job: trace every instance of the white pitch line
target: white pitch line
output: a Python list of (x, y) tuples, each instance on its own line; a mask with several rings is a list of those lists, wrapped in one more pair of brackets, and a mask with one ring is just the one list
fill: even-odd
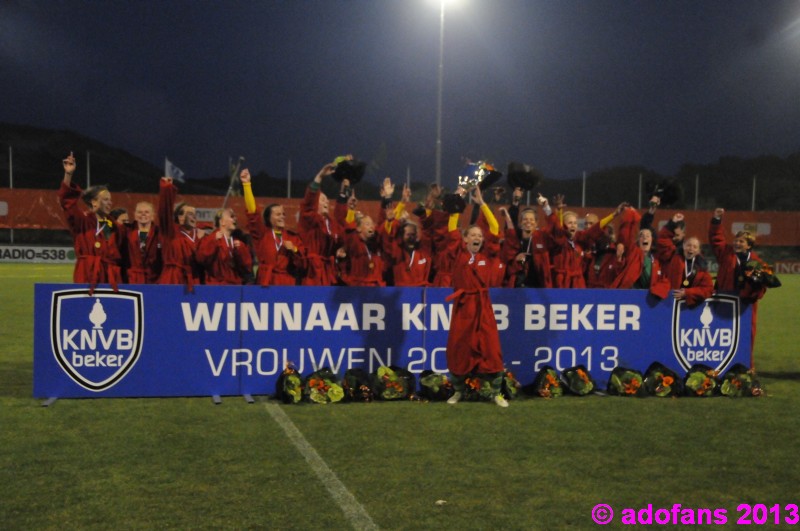
[(303, 456), (318, 477), (356, 530), (378, 530), (379, 528), (373, 521), (364, 508), (338, 478), (290, 419), (277, 404), (266, 403), (265, 407), (274, 420), (279, 424), (290, 440)]

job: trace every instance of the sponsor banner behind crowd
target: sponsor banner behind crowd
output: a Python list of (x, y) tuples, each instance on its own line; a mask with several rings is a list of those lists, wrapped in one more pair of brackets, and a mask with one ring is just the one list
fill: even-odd
[[(0, 188), (0, 229), (40, 229), (67, 230), (63, 212), (58, 203), (55, 189), (40, 190)], [(727, 211), (723, 221), (724, 229), (731, 239), (736, 231), (744, 229), (756, 234), (759, 247), (772, 246), (800, 246), (800, 218), (796, 212), (762, 211)], [(659, 209), (656, 215), (657, 225), (662, 225), (677, 212), (682, 212), (691, 233), (702, 235), (706, 233), (713, 210), (687, 210)], [(215, 195), (179, 195), (179, 201), (185, 200), (198, 208), (198, 221), (207, 222), (213, 221), (213, 213), (222, 206), (222, 198)], [(148, 201), (157, 205), (158, 184), (154, 183), (153, 193), (148, 194), (113, 191), (114, 206), (125, 207), (131, 213), (139, 201)], [(257, 197), (257, 204), (262, 206), (275, 202), (284, 206), (287, 223), (290, 228), (296, 226), (301, 198), (278, 198)], [(616, 205), (575, 207), (582, 219), (586, 213), (593, 212), (601, 217), (613, 211)], [(234, 209), (240, 220), (247, 219), (243, 197), (230, 197), (226, 205)], [(380, 209), (380, 200), (359, 200), (359, 210), (375, 217)], [(490, 205), (497, 216), (500, 205)], [(468, 224), (469, 216), (463, 216), (462, 225)], [(409, 204), (406, 209), (411, 211), (415, 205)]]
[(41, 246), (14, 245), (0, 245), (0, 263), (75, 263), (75, 250), (71, 247)]
[[(34, 397), (130, 397), (274, 394), (277, 379), (288, 362), (305, 375), (321, 367), (330, 367), (340, 375), (356, 366), (372, 372), (382, 365), (397, 365), (418, 374), (426, 369), (447, 372), (446, 345), (452, 303), (445, 300), (452, 290), (441, 288), (328, 288), (229, 286), (196, 286), (193, 294), (181, 286), (128, 285), (116, 292), (101, 286), (90, 297), (87, 286), (38, 284), (35, 291)], [(620, 366), (644, 371), (655, 360), (682, 374), (695, 363), (703, 363), (723, 372), (734, 363), (750, 364), (751, 309), (734, 296), (719, 295), (692, 309), (674, 300), (658, 301), (642, 290), (490, 289), (506, 366), (524, 385), (532, 382), (538, 370), (548, 365), (560, 370), (583, 364), (603, 389), (613, 368)]]

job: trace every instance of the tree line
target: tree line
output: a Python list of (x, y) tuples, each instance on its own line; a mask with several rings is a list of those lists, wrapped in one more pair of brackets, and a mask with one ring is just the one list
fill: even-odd
[[(642, 166), (618, 166), (587, 172), (586, 178), (560, 179), (544, 177), (532, 194), (539, 192), (549, 197), (558, 193), (565, 194), (569, 205), (580, 205), (584, 197), (586, 206), (615, 206), (624, 199), (634, 205), (646, 204), (650, 189), (657, 184), (667, 182), (678, 192), (673, 208), (709, 210), (721, 205), (730, 210), (750, 210), (754, 201), (756, 210), (800, 211), (800, 149), (784, 158), (772, 154), (751, 158), (722, 156), (715, 162), (704, 164), (684, 163), (675, 175), (664, 175)], [(58, 188), (58, 169), (64, 156), (63, 145), (72, 146), (76, 153), (91, 152), (91, 173), (102, 177), (102, 181), (114, 191), (150, 193), (164, 170), (120, 148), (112, 147), (74, 132), (0, 123), (0, 186), (9, 187), (8, 147), (13, 147), (13, 187), (18, 188)], [(208, 179), (188, 180), (181, 185), (181, 192), (187, 194), (224, 195), (229, 188), (229, 175), (222, 174)], [(276, 177), (261, 171), (254, 173), (253, 190), (257, 197), (287, 197), (286, 177)], [(378, 184), (366, 180), (358, 184), (358, 197), (368, 200), (378, 199)], [(417, 201), (425, 197), (429, 183), (411, 181), (412, 197)], [(292, 197), (301, 197), (311, 177), (292, 181)], [(324, 191), (331, 195), (336, 194), (335, 183), (326, 181)], [(504, 178), (497, 185), (508, 187)]]

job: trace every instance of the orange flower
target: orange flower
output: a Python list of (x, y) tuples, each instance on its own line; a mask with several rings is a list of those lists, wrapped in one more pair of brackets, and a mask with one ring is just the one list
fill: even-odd
[(631, 379), (630, 381), (624, 384), (624, 392), (629, 395), (636, 394), (641, 384), (637, 379)]
[(585, 383), (589, 383), (589, 378), (585, 371), (581, 369), (577, 369), (577, 373), (581, 380)]
[(669, 376), (662, 376), (661, 382), (663, 386), (672, 386), (674, 382), (674, 381), (673, 377)]

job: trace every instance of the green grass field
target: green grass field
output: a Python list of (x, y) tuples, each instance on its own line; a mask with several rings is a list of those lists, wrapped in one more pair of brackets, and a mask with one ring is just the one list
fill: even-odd
[[(216, 407), (209, 398), (60, 400), (48, 408), (32, 397), (32, 347), (33, 283), (70, 281), (68, 266), (1, 265), (3, 319), (0, 329), (0, 529), (408, 529), (593, 529), (592, 507), (603, 502), (616, 511), (610, 529), (621, 529), (620, 516), (624, 508), (698, 508), (725, 509), (727, 524), (713, 529), (735, 529), (739, 504), (778, 505), (762, 528), (788, 528), (786, 504), (800, 504), (800, 468), (796, 454), (800, 431), (800, 371), (796, 364), (799, 277), (784, 276), (783, 287), (770, 292), (760, 304), (756, 364), (767, 394), (758, 399), (630, 399), (598, 396), (515, 400), (506, 411), (487, 403), (447, 404), (410, 402), (285, 406), (262, 397), (252, 405), (239, 398), (226, 398)], [(664, 524), (638, 527), (664, 529)]]

